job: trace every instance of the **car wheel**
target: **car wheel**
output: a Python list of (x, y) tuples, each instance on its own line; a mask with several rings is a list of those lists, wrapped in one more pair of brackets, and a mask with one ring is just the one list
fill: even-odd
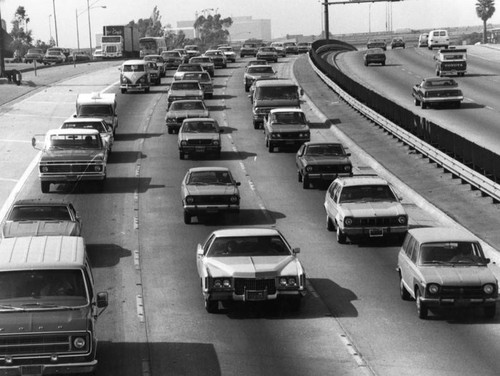
[(340, 228), (340, 226), (337, 226), (336, 228), (337, 242), (340, 244), (346, 244), (347, 240), (347, 236), (345, 234)]
[(148, 87), (144, 89), (145, 93), (149, 93), (150, 92), (150, 88)]
[(462, 107), (461, 106), (461, 102), (459, 101), (458, 101), (455, 103), (455, 107), (458, 108)]
[(298, 183), (302, 182), (303, 178), (301, 172), (299, 171), (297, 171), (298, 182), (300, 182)]
[(491, 319), (495, 317), (496, 313), (496, 305), (491, 305), (489, 306), (485, 306), (484, 309), (484, 316), (489, 319)]
[(381, 65), (384, 66), (386, 65), (385, 60), (384, 63), (383, 61)]
[(422, 109), (426, 109), (427, 108), (427, 104), (425, 102), (421, 102), (421, 107)]
[(214, 300), (205, 299), (205, 308), (208, 313), (218, 313), (219, 311), (219, 302), (220, 301)]
[(415, 98), (414, 101), (414, 105), (416, 106), (420, 106), (420, 101), (419, 100)]
[(42, 181), (41, 184), (41, 189), (42, 193), (49, 193), (50, 189), (50, 184), (51, 184), (50, 182)]
[(266, 141), (268, 149), (269, 152), (272, 153), (274, 152), (274, 146), (270, 141)]
[(326, 226), (327, 230), (331, 232), (335, 230), (335, 226), (333, 222), (329, 217), (327, 214), (326, 219)]
[(106, 178), (106, 176), (103, 180), (98, 182), (97, 187), (97, 188), (99, 192), (103, 192), (104, 190)]
[(428, 316), (428, 308), (426, 305), (422, 300), (421, 296), (420, 289), (417, 288), (415, 295), (417, 311), (417, 314), (420, 319), (426, 319)]
[(253, 121), (254, 130), (255, 129), (259, 129), (259, 123), (255, 121)]
[(185, 153), (181, 151), (180, 153), (179, 151), (179, 157), (182, 161), (185, 157)]
[(122, 94), (126, 93), (127, 90), (124, 88), (122, 88), (121, 91)]
[(184, 223), (187, 224), (191, 224), (191, 215), (189, 213), (185, 212), (184, 213)]
[(368, 66), (368, 62), (365, 61), (364, 64), (366, 66)]
[(303, 190), (304, 189), (309, 189), (310, 185), (310, 181), (308, 176), (306, 175), (304, 175), (302, 181)]
[(245, 84), (245, 92), (249, 92), (249, 89), (251, 87)]
[(404, 285), (403, 280), (401, 274), (400, 276), (400, 296), (402, 300), (407, 301), (411, 300), (411, 296), (408, 291)]
[(172, 134), (173, 133), (173, 129), (171, 127), (167, 127), (167, 130), (168, 134)]

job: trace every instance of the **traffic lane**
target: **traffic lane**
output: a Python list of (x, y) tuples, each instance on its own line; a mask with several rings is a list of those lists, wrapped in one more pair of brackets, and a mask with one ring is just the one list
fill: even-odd
[[(340, 256), (332, 264), (332, 278), (358, 299), (350, 299), (358, 312), (357, 318), (353, 315), (340, 318), (340, 322), (370, 366), (379, 374), (447, 374), (449, 368), (456, 374), (470, 374), (479, 370), (485, 374), (493, 374), (498, 368), (498, 364), (493, 364), (486, 354), (489, 348), (493, 351), (497, 350), (496, 345), (491, 344), (490, 337), (496, 335), (498, 319), (487, 321), (483, 319), (480, 310), (467, 310), (452, 312), (441, 311), (429, 321), (417, 320), (414, 302), (404, 302), (400, 300), (397, 274), (395, 268), (397, 261), (397, 247), (386, 251), (379, 242), (377, 247), (373, 248), (366, 244), (361, 246), (351, 246), (346, 253), (338, 253), (337, 248), (346, 250), (346, 246), (336, 246), (330, 257)], [(398, 142), (384, 133), (342, 102), (331, 102), (332, 92), (310, 68), (307, 59), (298, 59), (295, 63), (294, 74), (308, 95), (325, 114), (327, 119), (335, 120), (336, 128), (350, 137), (370, 155), (376, 158), (380, 164), (405, 182), (425, 193), (443, 192), (444, 211), (449, 212), (455, 217), (459, 217), (461, 207), (477, 219), (481, 217), (480, 210), (474, 211), (476, 206), (483, 208), (489, 203), (465, 197), (470, 191), (462, 185), (443, 180), (443, 173), (418, 156), (412, 154)], [(448, 354), (449, 343), (456, 343), (464, 354), (474, 354), (475, 359), (462, 360), (459, 356)], [(495, 223), (495, 210), (485, 210), (485, 216)], [(422, 218), (431, 217), (432, 213), (421, 213)], [(323, 259), (324, 268), (328, 270), (330, 265)], [(310, 277), (312, 265), (306, 264)], [(318, 287), (319, 293), (322, 297), (324, 293)], [(356, 160), (355, 165), (364, 167)]]
[[(425, 110), (415, 106), (411, 91), (413, 86), (425, 77), (433, 76), (433, 64), (423, 65), (415, 53), (410, 50), (398, 50), (397, 53), (387, 54), (389, 60), (386, 66), (364, 66), (361, 52), (347, 53), (342, 53), (336, 59), (341, 69), (375, 91), (393, 100), (404, 107), (425, 118), (466, 137), (494, 152), (500, 152), (498, 140), (500, 139), (500, 129), (497, 124), (497, 120), (499, 113), (496, 103), (490, 101), (500, 94), (498, 87), (494, 84), (483, 81), (484, 87), (483, 89), (467, 84), (474, 81), (474, 77), (464, 77), (456, 78), (466, 98), (460, 109), (446, 107), (432, 108)], [(491, 96), (486, 97), (479, 93), (491, 91)], [(422, 73), (428, 70), (428, 74)]]
[[(152, 133), (164, 132), (164, 137), (146, 139), (145, 144), (147, 157), (141, 168), (141, 175), (154, 176), (156, 189), (145, 192), (140, 198), (141, 210), (140, 224), (141, 248), (141, 266), (144, 271), (145, 301), (152, 353), (152, 370), (157, 371), (168, 369), (174, 374), (192, 374), (203, 370), (209, 374), (233, 375), (282, 374), (285, 369), (291, 374), (327, 374), (333, 372), (354, 372), (356, 366), (334, 330), (335, 323), (322, 303), (311, 295), (306, 298), (304, 309), (300, 314), (291, 313), (285, 306), (272, 304), (243, 306), (237, 305), (219, 315), (208, 314), (204, 308), (195, 262), (196, 244), (204, 240), (212, 230), (222, 227), (248, 225), (269, 225), (269, 213), (261, 208), (247, 173), (241, 166), (254, 157), (241, 156), (239, 144), (235, 139), (243, 128), (250, 128), (251, 120), (245, 112), (240, 120), (224, 122), (224, 114), (236, 112), (236, 102), (249, 103), (245, 95), (235, 95), (235, 86), (238, 93), (243, 92), (242, 75), (236, 80), (231, 65), (229, 69), (216, 71), (216, 92), (213, 100), (207, 100), (208, 106), (213, 109), (212, 114), (224, 126), (222, 159), (216, 160), (201, 158), (180, 160), (177, 151), (177, 136), (166, 134), (164, 124), (159, 122)], [(216, 218), (189, 225), (183, 224), (180, 194), (180, 183), (187, 169), (192, 166), (228, 166), (241, 183), (242, 211), (238, 217)], [(191, 361), (193, 353), (205, 363)], [(225, 79), (229, 84), (224, 88)]]

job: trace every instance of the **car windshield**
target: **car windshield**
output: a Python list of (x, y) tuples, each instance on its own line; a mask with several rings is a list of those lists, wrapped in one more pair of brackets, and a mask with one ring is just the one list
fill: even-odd
[(57, 303), (64, 301), (64, 306), (76, 306), (86, 304), (88, 300), (86, 289), (85, 281), (81, 270), (55, 270), (23, 270), (0, 272), (0, 304), (4, 309), (9, 302), (8, 307), (25, 309), (30, 308), (50, 308), (57, 307)]
[(59, 148), (80, 149), (84, 149), (101, 148), (100, 138), (99, 134), (88, 135), (72, 134), (56, 134), (50, 136), (49, 144), (49, 148)]
[(57, 220), (63, 220), (68, 221), (72, 220), (71, 216), (68, 210), (65, 206), (58, 206), (52, 205), (44, 206), (38, 205), (30, 206), (14, 206), (7, 219), (7, 220), (14, 221), (34, 221)]
[(273, 119), (276, 123), (289, 124), (295, 124), (299, 123), (301, 124), (305, 123), (305, 117), (303, 113), (299, 112), (277, 112), (272, 115)]
[(356, 202), (363, 202), (386, 201), (397, 201), (396, 197), (388, 185), (359, 185), (357, 186), (348, 186), (343, 188), (340, 196), (339, 203)]
[(100, 132), (101, 133), (105, 133), (108, 131), (102, 122), (65, 122), (61, 128), (64, 129), (94, 129)]
[(195, 63), (210, 63), (212, 62), (210, 57), (200, 57), (198, 58), (192, 58), (192, 62)]
[(183, 65), (179, 66), (178, 70), (179, 72), (196, 71), (203, 71), (203, 70), (199, 64), (195, 65)]
[(279, 100), (284, 99), (289, 100), (298, 99), (297, 87), (293, 86), (263, 86), (256, 88), (256, 98), (264, 100)]
[(132, 65), (124, 65), (123, 68), (123, 72), (144, 72), (145, 70), (145, 65), (143, 64), (136, 64)]
[(232, 177), (228, 171), (194, 171), (196, 172), (191, 172), (188, 178), (187, 185), (230, 185), (234, 184)]
[(180, 53), (177, 51), (173, 51), (169, 52), (166, 52), (162, 53), (162, 56), (165, 57), (180, 57)]
[(309, 155), (324, 155), (333, 156), (344, 155), (345, 153), (341, 145), (310, 145), (306, 150), (306, 154)]
[(171, 90), (199, 90), (199, 86), (198, 82), (191, 82), (177, 81), (172, 83)]
[(97, 116), (95, 117), (104, 116), (109, 116), (113, 115), (113, 110), (111, 105), (83, 105), (79, 106), (79, 113), (77, 113), (81, 116)]
[(217, 129), (215, 123), (210, 121), (191, 121), (184, 123), (182, 127), (182, 132), (191, 133), (212, 133), (217, 132)]
[(203, 110), (205, 109), (202, 102), (201, 101), (185, 102), (174, 101), (170, 106), (170, 110), (175, 111), (186, 110)]
[(426, 87), (457, 87), (458, 85), (456, 81), (452, 79), (429, 79), (431, 80), (426, 80), (423, 82), (423, 86)]
[(207, 257), (238, 257), (277, 256), (285, 256), (291, 254), (289, 249), (280, 236), (271, 236), (234, 237), (220, 237), (215, 239), (211, 245), (207, 253)]
[(480, 245), (476, 242), (445, 242), (425, 243), (421, 246), (420, 250), (419, 265), (447, 265), (452, 264), (457, 265), (484, 264), (486, 263)]
[(248, 73), (268, 73), (273, 74), (274, 72), (273, 68), (270, 66), (250, 66), (248, 69)]

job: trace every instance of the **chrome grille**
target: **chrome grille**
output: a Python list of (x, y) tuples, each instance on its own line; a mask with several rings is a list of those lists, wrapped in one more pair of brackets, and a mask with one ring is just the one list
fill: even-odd
[(369, 227), (373, 226), (374, 227), (380, 227), (399, 226), (403, 225), (397, 221), (399, 217), (367, 217), (365, 218), (353, 218), (353, 222), (352, 226)]
[[(88, 352), (89, 341), (89, 337), (87, 333), (74, 333), (68, 334), (54, 333), (52, 334), (45, 333), (41, 334), (11, 335), (0, 336), (0, 357), (5, 356), (38, 356), (56, 354), (67, 354), (74, 353), (79, 355)], [(86, 338), (87, 347), (76, 351), (72, 348), (72, 339), (78, 336)]]
[(212, 140), (210, 139), (189, 139), (191, 140), (187, 140), (187, 144), (190, 145), (210, 145), (212, 144)]
[(275, 279), (251, 279), (237, 278), (234, 280), (235, 294), (239, 295), (243, 295), (245, 292), (245, 290), (249, 290), (262, 291), (267, 289), (268, 294), (275, 294), (276, 292)]

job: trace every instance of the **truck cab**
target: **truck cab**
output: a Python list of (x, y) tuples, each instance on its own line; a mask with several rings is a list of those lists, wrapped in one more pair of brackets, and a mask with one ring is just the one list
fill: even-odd
[(74, 116), (78, 118), (84, 117), (101, 118), (105, 121), (107, 125), (113, 129), (113, 134), (115, 133), (118, 126), (118, 120), (117, 107), (116, 94), (112, 93), (106, 93), (95, 92), (91, 93), (85, 93), (77, 95), (76, 104), (76, 112)]
[(449, 75), (453, 75), (464, 76), (466, 72), (467, 68), (467, 49), (445, 48), (439, 50), (434, 59), (436, 63), (436, 76), (440, 77)]
[(96, 321), (108, 304), (108, 293), (96, 291), (90, 263), (86, 253), (84, 239), (78, 236), (28, 236), (24, 237), (5, 238), (0, 240), (0, 320), (1, 324), (0, 339), (0, 375), (25, 375), (74, 374), (93, 373), (97, 367), (96, 350), (97, 346)]

